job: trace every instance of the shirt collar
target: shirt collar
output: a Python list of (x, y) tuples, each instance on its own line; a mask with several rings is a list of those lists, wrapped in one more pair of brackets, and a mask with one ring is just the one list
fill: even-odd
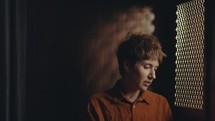
[[(114, 102), (117, 102), (117, 100), (130, 102), (126, 99), (126, 98), (123, 93), (120, 89), (119, 82), (121, 80), (117, 81), (117, 82), (113, 88), (111, 90), (113, 91), (111, 91), (114, 98)], [(147, 104), (149, 104), (149, 100), (147, 96), (148, 95), (148, 91), (146, 89), (145, 91), (141, 91), (139, 96), (137, 100), (137, 102), (140, 101), (138, 102), (143, 102)]]
[(148, 95), (148, 90), (143, 90), (145, 91), (141, 91), (140, 94), (140, 95), (137, 100), (141, 102), (146, 102), (144, 103), (149, 104), (149, 99), (147, 95)]

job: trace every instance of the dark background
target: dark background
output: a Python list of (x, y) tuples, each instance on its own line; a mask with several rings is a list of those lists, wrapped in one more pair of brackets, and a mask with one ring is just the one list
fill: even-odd
[[(208, 16), (213, 16), (211, 12), (212, 10), (210, 1), (206, 2), (206, 35), (206, 43), (207, 73), (206, 77), (209, 81), (206, 84), (206, 110), (197, 110), (175, 107), (174, 105), (175, 81), (175, 46), (176, 42), (175, 37), (176, 33), (175, 29), (176, 25), (175, 21), (176, 17), (176, 5), (185, 1), (176, 1), (170, 0), (166, 1), (152, 0), (123, 0), (113, 1), (114, 0), (105, 1), (98, 0), (88, 1), (46, 0), (2, 0), (0, 5), (1, 13), (1, 39), (0, 43), (1, 75), (1, 80), (0, 84), (1, 94), (1, 115), (0, 120), (5, 121), (74, 121), (81, 121), (85, 115), (84, 112), (87, 100), (90, 94), (97, 91), (101, 91), (112, 85), (117, 77), (108, 66), (111, 65), (110, 54), (113, 44), (102, 40), (98, 42), (91, 37), (101, 29), (98, 21), (108, 21), (113, 16), (115, 12), (125, 10), (134, 5), (151, 5), (156, 16), (154, 21), (155, 29), (154, 35), (156, 35), (162, 43), (164, 52), (168, 55), (160, 66), (156, 77), (160, 80), (155, 80), (152, 86), (153, 91), (163, 95), (167, 98), (174, 114), (178, 121), (192, 120), (199, 121), (215, 121), (211, 113), (214, 112), (212, 90), (214, 83), (214, 78), (212, 75), (213, 70), (214, 51), (210, 48), (214, 47), (213, 26), (213, 20), (215, 19)], [(97, 59), (102, 61), (107, 65), (103, 66), (97, 64)], [(95, 82), (100, 81), (101, 85), (97, 86)], [(101, 51), (104, 52), (104, 55), (97, 54)], [(100, 48), (95, 48), (98, 43)]]

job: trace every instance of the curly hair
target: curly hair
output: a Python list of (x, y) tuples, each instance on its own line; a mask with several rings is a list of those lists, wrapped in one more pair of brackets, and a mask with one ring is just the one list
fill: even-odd
[(126, 60), (128, 60), (133, 66), (137, 61), (142, 60), (153, 60), (158, 59), (158, 60), (160, 64), (165, 56), (166, 58), (166, 54), (162, 51), (162, 47), (158, 39), (158, 38), (153, 35), (143, 34), (132, 34), (120, 44), (117, 51), (117, 55), (120, 72), (121, 76), (125, 71), (123, 65), (123, 61)]

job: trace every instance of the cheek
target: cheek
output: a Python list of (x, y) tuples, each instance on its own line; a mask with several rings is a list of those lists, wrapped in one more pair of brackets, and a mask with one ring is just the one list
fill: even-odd
[(137, 76), (140, 80), (141, 81), (147, 77), (147, 71), (143, 69), (138, 69), (136, 75), (137, 73)]

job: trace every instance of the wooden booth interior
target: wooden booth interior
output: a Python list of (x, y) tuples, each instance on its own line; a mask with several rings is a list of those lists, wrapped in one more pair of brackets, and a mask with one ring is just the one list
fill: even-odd
[[(214, 43), (214, 16), (212, 13), (211, 1), (202, 0), (204, 8), (199, 14), (203, 15), (200, 22), (202, 29), (203, 44), (195, 46), (202, 46), (202, 51), (203, 69), (196, 69), (202, 71), (199, 78), (203, 81), (194, 86), (200, 86), (203, 88), (194, 88), (194, 91), (201, 91), (195, 95), (198, 99), (189, 95), (192, 91), (182, 91), (188, 89), (192, 89), (192, 84), (185, 88), (181, 87), (186, 83), (180, 82), (181, 76), (176, 69), (180, 70), (177, 59), (179, 33), (183, 33), (183, 29), (186, 28), (184, 24), (177, 23), (179, 18), (183, 21), (183, 15), (179, 16), (178, 11), (180, 4), (199, 0), (170, 0), (166, 1), (158, 0), (97, 0), (88, 1), (82, 0), (78, 1), (60, 0), (2, 0), (0, 5), (1, 13), (0, 23), (1, 23), (0, 44), (0, 62), (1, 66), (0, 87), (0, 92), (1, 96), (0, 103), (1, 108), (0, 121), (81, 121), (85, 115), (84, 111), (87, 100), (91, 94), (105, 90), (111, 87), (115, 84), (116, 80), (120, 78), (115, 53), (118, 44), (127, 33), (132, 32), (139, 32), (152, 33), (158, 37), (167, 56), (159, 68), (157, 73), (157, 77), (150, 89), (166, 97), (172, 109), (176, 121), (215, 121), (213, 113), (215, 110), (215, 96), (212, 95), (215, 91), (215, 78), (213, 74), (215, 66)], [(147, 5), (153, 8), (150, 12), (155, 16), (148, 26), (142, 22), (145, 14), (142, 8)], [(192, 104), (194, 98), (198, 103)], [(187, 12), (187, 9), (180, 9), (183, 11)], [(190, 96), (193, 100), (189, 102)], [(182, 29), (175, 29), (180, 26)], [(193, 35), (195, 32), (188, 34)], [(197, 26), (195, 30), (200, 26)]]

